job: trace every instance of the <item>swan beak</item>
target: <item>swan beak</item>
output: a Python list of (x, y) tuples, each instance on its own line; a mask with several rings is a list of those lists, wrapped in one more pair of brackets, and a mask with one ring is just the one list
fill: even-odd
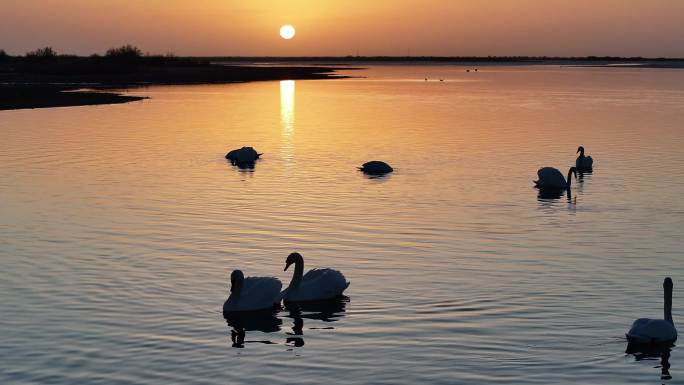
[(283, 271), (287, 271), (287, 270), (291, 264), (292, 263), (286, 263), (285, 267)]

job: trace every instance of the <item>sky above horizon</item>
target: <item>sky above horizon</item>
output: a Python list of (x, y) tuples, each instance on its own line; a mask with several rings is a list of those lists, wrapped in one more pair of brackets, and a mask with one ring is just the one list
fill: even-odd
[[(288, 1), (164, 0), (0, 0), (0, 48), (11, 54), (22, 54), (40, 47), (51, 46), (59, 53), (88, 54), (105, 52), (108, 48), (130, 43), (149, 53), (186, 55), (245, 56), (342, 56), (346, 55), (437, 56), (499, 56), (514, 55), (545, 56), (604, 56), (684, 57), (684, 0), (390, 0), (292, 0)], [(293, 40), (284, 40), (277, 34), (282, 24), (293, 24), (298, 32)]]

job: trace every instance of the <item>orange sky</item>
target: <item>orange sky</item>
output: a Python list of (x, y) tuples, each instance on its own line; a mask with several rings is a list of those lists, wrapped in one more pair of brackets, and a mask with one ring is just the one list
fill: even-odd
[[(110, 47), (130, 43), (152, 53), (173, 52), (180, 55), (240, 55), (249, 56), (282, 55), (289, 56), (312, 55), (365, 55), (547, 55), (569, 56), (580, 55), (657, 56), (684, 57), (684, 0), (335, 0), (292, 0), (288, 1), (240, 0), (0, 0), (0, 48), (16, 55), (49, 44), (59, 52), (85, 54), (104, 51)], [(279, 27), (287, 22), (297, 28), (297, 36), (288, 42), (278, 36)]]

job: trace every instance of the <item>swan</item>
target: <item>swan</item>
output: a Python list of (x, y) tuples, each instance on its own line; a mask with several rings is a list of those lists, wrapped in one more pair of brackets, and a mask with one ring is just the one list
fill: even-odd
[(576, 167), (571, 167), (568, 172), (567, 181), (566, 180), (558, 169), (551, 167), (544, 167), (539, 169), (537, 173), (538, 179), (535, 184), (537, 188), (549, 190), (569, 190), (571, 186), (573, 173), (577, 177)]
[(381, 175), (393, 172), (393, 168), (385, 162), (379, 161), (370, 161), (363, 164), (362, 167), (359, 167), (359, 170), (367, 174), (374, 175)]
[(664, 319), (654, 319), (642, 318), (635, 320), (626, 336), (630, 343), (639, 344), (668, 344), (677, 341), (677, 332), (672, 320), (672, 297), (673, 283), (670, 277), (666, 277), (663, 283), (664, 293)]
[(249, 277), (245, 278), (242, 271), (238, 270), (234, 270), (231, 274), (230, 278), (231, 282), (230, 295), (223, 305), (223, 315), (236, 312), (261, 310), (273, 308), (279, 301), (279, 295), (282, 284), (279, 279), (272, 277)]
[(230, 160), (232, 165), (244, 166), (247, 165), (253, 165), (258, 158), (263, 154), (259, 153), (252, 147), (242, 147), (242, 148), (229, 151), (225, 156), (226, 159)]
[(280, 295), (283, 300), (296, 302), (301, 301), (311, 301), (329, 299), (340, 296), (349, 285), (342, 273), (336, 270), (327, 268), (315, 268), (303, 275), (304, 267), (304, 261), (302, 255), (296, 252), (291, 254), (287, 257), (284, 271), (286, 271), (290, 265), (295, 264), (295, 269), (294, 274), (289, 285)]
[(581, 154), (576, 158), (576, 166), (577, 170), (582, 171), (592, 171), (593, 165), (593, 160), (591, 156), (586, 156), (584, 155), (584, 151), (585, 151), (583, 146), (579, 146), (577, 152)]

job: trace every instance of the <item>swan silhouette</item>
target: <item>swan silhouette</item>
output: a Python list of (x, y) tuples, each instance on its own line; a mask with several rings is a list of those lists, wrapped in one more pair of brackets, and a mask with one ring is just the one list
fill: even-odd
[(579, 146), (577, 152), (581, 154), (576, 158), (576, 169), (581, 172), (591, 172), (593, 168), (593, 160), (591, 156), (585, 156), (584, 153), (585, 151), (583, 146)]
[(569, 190), (571, 186), (573, 173), (577, 177), (576, 167), (571, 167), (568, 172), (567, 181), (566, 180), (558, 169), (551, 167), (544, 167), (537, 170), (538, 180), (534, 182), (536, 188), (547, 190)]
[(303, 275), (304, 267), (304, 261), (302, 255), (296, 252), (291, 254), (287, 257), (284, 271), (286, 271), (290, 265), (294, 264), (295, 268), (293, 276), (289, 286), (279, 296), (285, 301), (311, 301), (329, 299), (340, 296), (349, 285), (342, 273), (336, 270), (328, 268), (315, 268)]
[(669, 277), (663, 281), (664, 295), (664, 319), (654, 319), (642, 318), (635, 320), (630, 329), (626, 334), (629, 343), (636, 344), (671, 344), (677, 340), (677, 332), (672, 319), (672, 298), (673, 282)]
[(242, 147), (242, 148), (229, 151), (224, 157), (230, 161), (232, 165), (237, 166), (241, 168), (246, 168), (248, 167), (253, 168), (255, 163), (263, 154), (258, 153), (253, 147)]
[(359, 167), (359, 170), (367, 174), (374, 175), (382, 175), (393, 172), (393, 168), (388, 164), (384, 162), (380, 161), (370, 161), (363, 164), (362, 167)]
[(279, 295), (282, 284), (277, 278), (271, 277), (249, 277), (245, 278), (242, 271), (238, 270), (234, 270), (231, 274), (230, 278), (231, 282), (230, 295), (223, 305), (223, 309), (224, 315), (235, 312), (253, 311), (273, 308), (275, 304), (279, 304)]

